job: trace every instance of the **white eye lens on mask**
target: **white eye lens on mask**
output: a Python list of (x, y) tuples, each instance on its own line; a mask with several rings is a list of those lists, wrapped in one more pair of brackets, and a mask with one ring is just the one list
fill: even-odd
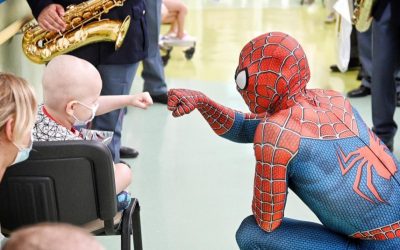
[(77, 103), (91, 110), (91, 117), (87, 120), (83, 120), (85, 121), (79, 120), (73, 113), (72, 116), (75, 119), (74, 126), (84, 126), (86, 125), (94, 119), (96, 112), (98, 108), (98, 103), (96, 103), (94, 107), (90, 107), (83, 103), (78, 101)]
[(13, 143), (18, 149), (19, 150), (15, 159), (12, 165), (19, 163), (28, 159), (31, 149), (32, 151), (33, 140), (33, 136), (29, 145), (27, 148), (23, 148), (17, 145), (13, 142)]
[(244, 69), (237, 73), (236, 77), (235, 75), (235, 80), (237, 85), (240, 90), (244, 90), (247, 87), (248, 83), (248, 74), (247, 69)]

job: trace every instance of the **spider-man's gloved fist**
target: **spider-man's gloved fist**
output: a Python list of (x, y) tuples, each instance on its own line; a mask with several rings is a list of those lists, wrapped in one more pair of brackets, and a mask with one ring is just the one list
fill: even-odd
[(168, 108), (172, 113), (173, 117), (179, 117), (189, 113), (195, 109), (207, 99), (208, 99), (202, 92), (185, 89), (170, 89), (168, 93)]

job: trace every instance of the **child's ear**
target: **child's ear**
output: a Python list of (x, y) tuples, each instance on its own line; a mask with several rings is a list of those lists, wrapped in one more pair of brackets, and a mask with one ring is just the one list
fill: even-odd
[(6, 123), (4, 127), (4, 132), (7, 140), (11, 141), (12, 142), (14, 138), (13, 139), (14, 135), (13, 137), (14, 129), (14, 118), (10, 118)]
[(65, 110), (66, 113), (71, 116), (73, 115), (76, 102), (77, 101), (71, 101), (67, 103)]

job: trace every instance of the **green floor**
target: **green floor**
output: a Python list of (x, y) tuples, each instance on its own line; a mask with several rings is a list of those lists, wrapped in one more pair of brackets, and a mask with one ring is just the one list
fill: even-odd
[[(235, 232), (244, 217), (251, 213), (252, 190), (255, 161), (251, 144), (236, 144), (220, 138), (215, 135), (197, 111), (190, 115), (177, 119), (173, 118), (164, 105), (156, 104), (145, 111), (130, 108), (124, 123), (123, 144), (137, 149), (141, 152), (137, 159), (128, 161), (133, 167), (134, 181), (130, 188), (133, 195), (139, 199), (142, 209), (142, 228), (144, 248), (150, 250), (236, 249)], [(243, 101), (235, 89), (233, 78), (239, 53), (243, 45), (252, 38), (267, 31), (281, 31), (289, 33), (298, 39), (307, 53), (311, 69), (311, 77), (310, 88), (330, 88), (344, 93), (360, 84), (355, 81), (356, 72), (352, 72), (344, 74), (330, 73), (328, 66), (335, 63), (335, 50), (336, 40), (335, 25), (327, 25), (323, 22), (326, 14), (319, 0), (313, 6), (299, 6), (300, 1), (286, 0), (251, 0), (185, 0), (189, 7), (189, 14), (187, 18), (187, 31), (198, 39), (196, 53), (191, 61), (187, 61), (179, 48), (174, 50), (166, 70), (167, 81), (170, 88), (188, 88), (202, 91), (217, 101), (229, 107), (247, 111)], [(315, 221), (318, 220), (291, 191), (284, 215), (294, 218)], [(371, 125), (370, 97), (351, 100), (353, 105), (358, 108), (367, 123)], [(98, 237), (107, 249), (119, 249), (119, 237)], [(142, 88), (143, 82), (138, 76), (131, 92), (139, 92)], [(37, 94), (41, 97), (40, 88), (36, 83)], [(397, 136), (395, 148), (398, 148), (400, 140)]]

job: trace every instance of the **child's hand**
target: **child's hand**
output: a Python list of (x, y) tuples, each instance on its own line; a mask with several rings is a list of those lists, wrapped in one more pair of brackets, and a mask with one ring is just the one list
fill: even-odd
[(149, 106), (153, 104), (153, 101), (149, 93), (148, 92), (145, 92), (137, 94), (131, 96), (131, 104), (132, 106), (140, 108), (145, 109)]

